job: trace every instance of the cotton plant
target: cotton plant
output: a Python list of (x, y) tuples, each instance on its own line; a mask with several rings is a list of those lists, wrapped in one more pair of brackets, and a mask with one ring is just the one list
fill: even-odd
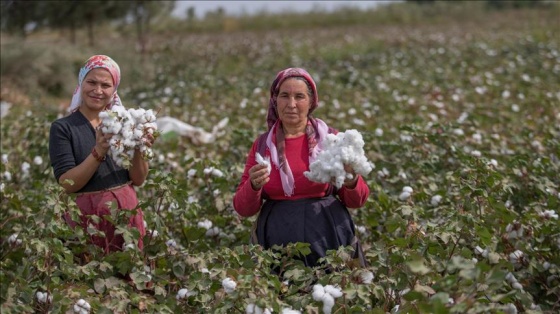
[(320, 143), (322, 149), (318, 154), (316, 160), (309, 165), (310, 170), (303, 173), (310, 180), (315, 182), (324, 183), (334, 182), (334, 185), (338, 188), (342, 187), (345, 180), (353, 179), (353, 175), (345, 171), (345, 165), (351, 166), (356, 174), (364, 176), (370, 173), (375, 166), (368, 161), (363, 148), (364, 142), (361, 134), (356, 130), (352, 129), (336, 134), (327, 134), (326, 138)]
[(150, 134), (157, 136), (157, 131), (156, 116), (152, 110), (138, 109), (126, 109), (121, 106), (113, 106), (110, 110), (106, 110), (99, 113), (101, 121), (101, 128), (103, 132), (113, 134), (109, 142), (110, 146), (109, 153), (117, 165), (127, 169), (131, 166), (131, 162), (136, 148), (141, 152), (144, 159), (151, 160), (154, 155), (152, 149), (145, 144), (145, 135)]

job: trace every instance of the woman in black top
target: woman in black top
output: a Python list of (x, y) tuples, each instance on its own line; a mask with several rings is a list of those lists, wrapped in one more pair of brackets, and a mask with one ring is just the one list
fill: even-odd
[[(114, 106), (123, 106), (117, 92), (120, 81), (120, 70), (118, 64), (108, 56), (94, 54), (79, 71), (78, 85), (72, 99), (69, 115), (53, 122), (50, 131), (49, 152), (55, 178), (68, 193), (77, 193), (76, 202), (81, 212), (81, 220), (79, 224), (86, 230), (91, 225), (105, 233), (105, 237), (92, 235), (91, 241), (102, 248), (105, 253), (122, 250), (124, 242), (123, 236), (115, 234), (115, 224), (103, 219), (103, 215), (110, 215), (110, 204), (114, 203), (118, 209), (124, 209), (134, 211), (129, 220), (129, 226), (139, 230), (138, 248), (143, 249), (142, 238), (145, 234), (142, 210), (138, 206), (137, 196), (133, 186), (143, 185), (150, 167), (139, 150), (135, 151), (131, 166), (128, 170), (118, 166), (108, 154), (110, 148), (109, 141), (111, 134), (102, 134), (99, 113)], [(150, 148), (155, 138), (149, 133), (145, 138), (145, 143)], [(78, 224), (65, 215), (67, 223), (73, 227)], [(92, 215), (98, 216), (100, 219), (92, 219)]]

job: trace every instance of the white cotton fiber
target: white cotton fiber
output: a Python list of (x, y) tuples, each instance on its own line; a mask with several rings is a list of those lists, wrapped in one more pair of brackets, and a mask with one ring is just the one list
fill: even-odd
[(261, 165), (266, 165), (267, 167), (268, 174), (270, 174), (271, 168), (270, 157), (268, 156), (263, 158), (258, 152), (257, 152), (255, 156), (256, 162)]
[(353, 179), (352, 174), (345, 172), (344, 165), (348, 165), (352, 167), (355, 173), (364, 176), (371, 172), (374, 167), (374, 165), (368, 161), (363, 150), (364, 142), (361, 133), (354, 129), (336, 134), (328, 134), (324, 140), (320, 143), (322, 150), (318, 155), (315, 161), (310, 164), (310, 170), (303, 173), (311, 181), (322, 183), (328, 183), (334, 180), (334, 184), (337, 188), (341, 187), (346, 179)]

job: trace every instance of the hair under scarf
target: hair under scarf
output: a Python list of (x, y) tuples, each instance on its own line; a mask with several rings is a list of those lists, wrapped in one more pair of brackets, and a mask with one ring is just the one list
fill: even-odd
[(305, 131), (307, 137), (309, 149), (310, 164), (316, 159), (318, 153), (321, 149), (320, 142), (325, 138), (328, 133), (328, 127), (322, 120), (312, 117), (311, 114), (318, 106), (318, 95), (316, 85), (310, 74), (305, 70), (301, 68), (287, 68), (278, 73), (270, 88), (270, 96), (268, 112), (267, 116), (268, 132), (266, 143), (270, 151), (272, 163), (279, 169), (281, 181), (285, 195), (289, 196), (293, 195), (295, 187), (294, 182), (294, 178), (285, 155), (285, 137), (281, 122), (277, 112), (277, 99), (280, 87), (287, 79), (295, 77), (300, 77), (305, 80), (312, 93), (307, 125)]
[(102, 68), (108, 70), (112, 77), (115, 90), (110, 103), (106, 106), (109, 110), (113, 105), (122, 106), (122, 103), (118, 95), (117, 90), (120, 83), (121, 74), (120, 73), (120, 69), (117, 63), (109, 57), (105, 55), (94, 55), (87, 60), (82, 68), (80, 69), (78, 77), (78, 84), (74, 92), (70, 106), (68, 110), (70, 112), (75, 112), (82, 103), (81, 94), (81, 86), (87, 74), (92, 70), (96, 68)]

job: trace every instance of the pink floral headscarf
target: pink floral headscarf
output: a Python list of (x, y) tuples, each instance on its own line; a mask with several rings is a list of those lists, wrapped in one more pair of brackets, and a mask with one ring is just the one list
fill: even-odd
[(120, 73), (120, 69), (118, 65), (114, 60), (109, 57), (105, 55), (94, 55), (88, 59), (84, 65), (80, 70), (78, 78), (78, 84), (74, 92), (72, 99), (71, 104), (68, 110), (70, 113), (78, 109), (82, 102), (81, 95), (81, 86), (87, 74), (92, 70), (96, 68), (103, 68), (109, 71), (112, 77), (115, 90), (111, 101), (106, 108), (110, 108), (114, 105), (122, 105), (120, 98), (117, 93), (117, 90), (120, 83), (121, 74)]
[(312, 117), (311, 114), (318, 106), (318, 95), (316, 85), (310, 74), (305, 70), (301, 68), (288, 68), (278, 73), (270, 88), (270, 96), (268, 112), (267, 116), (268, 132), (266, 143), (270, 151), (272, 163), (280, 170), (280, 176), (284, 192), (286, 196), (291, 196), (294, 192), (294, 178), (285, 155), (285, 136), (283, 130), (282, 125), (277, 112), (277, 98), (280, 87), (286, 79), (294, 77), (303, 77), (312, 91), (312, 98), (310, 108), (308, 115), (308, 120), (305, 132), (308, 140), (309, 148), (310, 164), (315, 160), (319, 151), (321, 151), (320, 143), (325, 138), (328, 133), (328, 126), (322, 120)]

